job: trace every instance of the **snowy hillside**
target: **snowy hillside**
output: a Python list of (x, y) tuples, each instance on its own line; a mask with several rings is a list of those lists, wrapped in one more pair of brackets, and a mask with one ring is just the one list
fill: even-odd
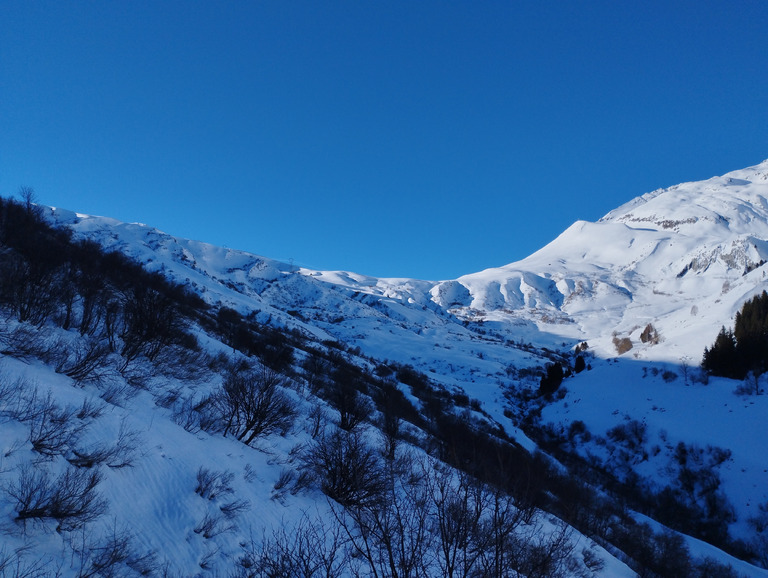
[(534, 319), (541, 330), (572, 339), (590, 340), (605, 357), (613, 354), (612, 337), (614, 332), (636, 339), (647, 323), (653, 323), (666, 338), (665, 347), (640, 354), (676, 362), (687, 356), (696, 365), (705, 346), (710, 345), (720, 325), (729, 321), (746, 297), (764, 289), (765, 269), (761, 267), (768, 257), (768, 160), (756, 166), (702, 182), (682, 184), (638, 197), (602, 218), (598, 223), (576, 222), (550, 244), (521, 262), (467, 276), (434, 287), (435, 301), (460, 315), (480, 310), (493, 319)]
[[(88, 332), (82, 329), (87, 297), (72, 300), (83, 338), (110, 341), (104, 378), (82, 383), (65, 375), (73, 360), (55, 362), (52, 345), (25, 354), (17, 336), (40, 334), (47, 344), (80, 343), (76, 324), (33, 323), (9, 307), (1, 336), (5, 376), (0, 381), (3, 485), (17, 494), (20, 482), (42, 460), (27, 431), (29, 398), (15, 383), (37, 383), (38, 398), (52, 390), (57, 409), (96, 402), (101, 411), (85, 414), (77, 445), (119, 444), (121, 426), (139, 441), (121, 446), (131, 454), (131, 468), (101, 467), (114, 537), (132, 535), (135, 573), (144, 552), (159, 560), (158, 544), (175, 544), (162, 554), (171, 575), (228, 575), (232, 560), (263, 544), (274, 528), (319, 527), (316, 521), (340, 515), (334, 494), (305, 478), (308, 449), (349, 418), (333, 393), (344, 375), (356, 375), (359, 392), (375, 409), (354, 430), (371, 445), (385, 432), (386, 395), (402, 395), (404, 430), (396, 435), (420, 463), (452, 458), (451, 431), (485, 436), (514, 454), (522, 448), (533, 456), (522, 469), (538, 472), (537, 451), (552, 457), (547, 476), (558, 480), (542, 490), (536, 515), (515, 530), (545, 550), (557, 541), (562, 518), (568, 521), (571, 558), (563, 557), (555, 575), (520, 566), (513, 575), (632, 576), (631, 568), (671, 576), (723, 575), (728, 564), (733, 575), (768, 576), (768, 529), (768, 455), (764, 440), (768, 395), (751, 395), (736, 381), (706, 376), (698, 367), (704, 350), (748, 298), (768, 288), (768, 162), (701, 182), (682, 184), (637, 197), (594, 223), (576, 222), (548, 245), (522, 261), (449, 280), (377, 279), (349, 272), (308, 270), (240, 251), (173, 237), (150, 227), (56, 209), (42, 209), (44, 218), (74, 235), (132, 259), (189, 291), (196, 299), (187, 329), (208, 361), (194, 368), (195, 379), (158, 369), (154, 353), (127, 359), (131, 349), (110, 330), (109, 306)], [(282, 385), (295, 406), (295, 423), (249, 447), (203, 419), (194, 408), (216, 392), (243, 359), (279, 369)], [(0, 549), (0, 571), (18, 547), (43, 554), (47, 571), (65, 551), (70, 559), (59, 562), (64, 575), (84, 575), (86, 543), (108, 540), (110, 523), (104, 516), (95, 524), (106, 538), (79, 537), (40, 523), (20, 538), (12, 500), (2, 504), (7, 539)], [(541, 396), (539, 387), (547, 365), (562, 364), (567, 376), (555, 392)], [(44, 468), (52, 478), (71, 470), (72, 451), (46, 456)], [(202, 471), (225, 476), (220, 499), (194, 487)], [(463, 485), (454, 478), (399, 488), (393, 500), (445, 483)], [(631, 551), (648, 522), (650, 551)], [(682, 554), (678, 538), (692, 555), (690, 565)], [(183, 342), (170, 344), (179, 358)], [(441, 575), (436, 557), (430, 575)], [(578, 358), (589, 368), (577, 372)]]

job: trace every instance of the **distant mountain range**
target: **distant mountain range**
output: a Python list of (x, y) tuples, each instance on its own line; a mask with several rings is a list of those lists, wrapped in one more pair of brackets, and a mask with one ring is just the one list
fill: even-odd
[[(172, 237), (153, 228), (53, 209), (50, 213), (55, 222), (71, 227), (77, 234), (97, 241), (106, 248), (132, 255), (152, 269), (164, 269), (175, 279), (237, 304), (260, 307), (291, 325), (300, 324), (386, 355), (414, 349), (398, 347), (389, 352), (378, 333), (407, 334), (411, 340), (429, 331), (438, 339), (451, 340), (453, 335), (479, 337), (465, 322), (481, 321), (505, 338), (545, 344), (589, 342), (603, 356), (613, 355), (612, 337), (615, 332), (637, 339), (647, 323), (652, 323), (666, 336), (665, 347), (642, 352), (651, 359), (679, 360), (683, 355), (698, 362), (704, 347), (712, 342), (720, 325), (727, 324), (745, 298), (765, 288), (765, 263), (768, 255), (768, 167), (768, 162), (704, 181), (678, 185), (639, 196), (594, 223), (579, 220), (548, 245), (522, 261), (444, 281), (433, 282), (411, 279), (378, 279), (349, 272), (308, 270), (238, 251)], [(419, 349), (419, 360), (431, 359)], [(286, 314), (298, 310), (301, 316)]]

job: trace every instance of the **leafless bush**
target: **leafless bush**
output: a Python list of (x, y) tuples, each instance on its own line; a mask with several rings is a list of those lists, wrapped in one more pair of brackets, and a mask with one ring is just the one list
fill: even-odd
[(320, 390), (326, 383), (326, 377), (330, 371), (330, 364), (325, 360), (316, 352), (311, 352), (310, 354), (302, 364), (303, 376), (306, 381), (309, 390), (313, 395), (317, 395)]
[(601, 572), (605, 566), (605, 560), (596, 554), (592, 548), (584, 548), (582, 551), (582, 559), (584, 564), (589, 571), (594, 574)]
[(295, 480), (296, 476), (294, 470), (290, 469), (283, 469), (273, 487), (274, 491), (273, 497), (277, 496), (281, 496), (291, 483)]
[(57, 348), (60, 352), (54, 362), (55, 371), (71, 378), (77, 383), (101, 383), (107, 374), (111, 365), (109, 347), (100, 339), (84, 337), (68, 344), (59, 339)]
[(668, 370), (664, 370), (661, 375), (662, 375), (662, 378), (666, 383), (670, 383), (676, 380), (678, 376), (675, 372)]
[(173, 407), (182, 400), (182, 393), (183, 389), (180, 385), (175, 387), (169, 387), (165, 388), (156, 395), (155, 403), (162, 408), (169, 409)]
[(208, 359), (204, 352), (176, 344), (171, 344), (160, 351), (153, 362), (154, 367), (163, 375), (177, 380), (196, 383), (204, 380), (212, 373), (208, 366)]
[[(716, 560), (709, 557), (704, 557), (703, 559), (697, 560), (694, 564), (694, 575), (701, 578), (707, 578), (711, 577), (722, 578), (744, 578), (744, 575), (737, 572), (732, 566), (721, 563)], [(763, 568), (767, 567), (765, 560), (761, 563)]]
[(38, 388), (37, 384), (23, 377), (19, 377), (8, 384), (8, 387), (4, 389), (4, 407), (3, 411), (6, 416), (13, 420), (21, 422), (28, 422), (36, 416), (39, 410), (38, 403)]
[(215, 546), (210, 549), (206, 550), (203, 554), (198, 563), (199, 567), (204, 570), (211, 570), (215, 559), (220, 552), (220, 547)]
[(208, 511), (201, 521), (197, 524), (193, 530), (197, 534), (201, 534), (204, 538), (209, 539), (220, 534), (233, 531), (234, 527), (223, 514)]
[(62, 269), (43, 260), (33, 259), (29, 260), (12, 251), (5, 251), (0, 262), (0, 293), (19, 322), (25, 322), (35, 326), (41, 326), (51, 317), (55, 314), (59, 306), (59, 296), (61, 292), (62, 278)]
[(349, 561), (340, 526), (334, 524), (326, 525), (319, 519), (311, 519), (305, 514), (299, 523), (291, 529), (279, 528), (259, 543), (252, 539), (244, 544), (244, 553), (238, 562), (239, 566), (233, 575), (236, 578), (265, 578), (289, 576), (299, 578), (340, 578), (348, 568)]
[(477, 539), (480, 535), (482, 517), (486, 499), (482, 486), (466, 475), (461, 474), (454, 480), (447, 470), (437, 470), (425, 477), (430, 485), (430, 495), (432, 512), (431, 529), (435, 535), (437, 544), (437, 563), (444, 576), (470, 576), (476, 567), (482, 551), (477, 545)]
[(553, 532), (542, 532), (540, 527), (535, 526), (527, 528), (528, 532), (517, 536), (517, 543), (509, 558), (510, 568), (514, 568), (519, 574), (528, 578), (563, 578), (574, 575), (572, 566), (574, 561), (572, 556), (573, 546), (570, 538), (574, 530), (562, 522), (558, 522)]
[(382, 465), (377, 452), (366, 445), (361, 434), (357, 432), (337, 431), (318, 439), (308, 451), (305, 460), (324, 493), (343, 506), (358, 506), (380, 500), (385, 487)]
[(101, 578), (118, 578), (128, 574), (151, 575), (157, 571), (159, 567), (155, 553), (150, 551), (142, 554), (137, 551), (134, 535), (128, 529), (119, 529), (114, 524), (109, 532), (98, 541), (92, 542), (84, 540), (79, 549), (81, 561), (78, 578), (89, 578), (97, 576)]
[(142, 358), (133, 358), (123, 362), (118, 369), (126, 384), (137, 390), (150, 390), (153, 381), (156, 379), (155, 371), (148, 370), (148, 364), (146, 359)]
[(126, 364), (141, 357), (154, 361), (166, 347), (174, 343), (185, 334), (185, 317), (180, 314), (178, 305), (170, 298), (162, 293), (145, 285), (137, 285), (123, 294), (122, 305), (122, 314), (115, 320), (122, 345), (120, 352), (125, 360)]
[(104, 513), (107, 505), (96, 490), (102, 475), (96, 470), (88, 471), (72, 467), (68, 468), (53, 481), (46, 470), (26, 465), (21, 470), (19, 477), (6, 488), (8, 495), (15, 500), (16, 520), (24, 523), (28, 520), (55, 519), (58, 523), (57, 530), (66, 531), (76, 529), (86, 523), (94, 520)]
[[(53, 560), (47, 559), (42, 559), (27, 551), (27, 548), (19, 548), (11, 552), (6, 551), (5, 546), (0, 549), (0, 576), (4, 577), (23, 578), (38, 578), (42, 576), (51, 577), (56, 577), (61, 575), (60, 573), (62, 564)], [(29, 561), (28, 558), (34, 558)]]
[(225, 420), (224, 435), (230, 432), (239, 440), (249, 445), (257, 438), (281, 431), (285, 432), (291, 428), (296, 412), (295, 404), (283, 390), (284, 377), (271, 369), (261, 365), (254, 370), (232, 370), (225, 378), (222, 388), (214, 397), (214, 402)]
[(327, 396), (330, 403), (339, 413), (339, 426), (342, 430), (351, 431), (370, 417), (373, 411), (373, 407), (369, 399), (356, 390), (352, 385), (345, 381), (334, 383), (329, 386)]
[(518, 535), (518, 529), (524, 522), (524, 512), (517, 508), (513, 498), (499, 490), (492, 490), (486, 494), (488, 500), (484, 505), (478, 532), (473, 540), (480, 553), (478, 564), (485, 574), (491, 576), (502, 576), (510, 569), (515, 568), (515, 558), (520, 547), (520, 539)]
[(19, 421), (28, 423), (30, 430), (28, 438), (33, 447), (34, 451), (46, 456), (62, 455), (71, 449), (86, 426), (86, 424), (76, 419), (77, 410), (73, 407), (61, 408), (53, 399), (51, 392), (41, 397), (36, 389), (25, 397)]
[(107, 403), (121, 408), (125, 402), (135, 396), (139, 391), (130, 385), (124, 379), (109, 379), (100, 390), (100, 398)]
[(235, 500), (223, 503), (219, 507), (220, 510), (225, 517), (226, 518), (231, 520), (243, 512), (248, 510), (250, 507), (250, 502), (246, 500)]
[(357, 562), (353, 571), (353, 575), (392, 576), (433, 576), (432, 555), (434, 536), (431, 530), (429, 488), (420, 480), (399, 475), (393, 470), (391, 461), (385, 474), (383, 491), (380, 500), (349, 505), (343, 508), (333, 505), (332, 510), (343, 531), (351, 558)]
[(42, 331), (38, 328), (25, 323), (19, 323), (9, 329), (7, 325), (0, 324), (0, 353), (17, 359), (26, 360), (32, 358), (44, 358), (48, 355), (50, 348), (47, 344)]
[(618, 354), (620, 355), (632, 349), (633, 345), (629, 337), (619, 338), (615, 333), (612, 340)]
[(196, 433), (202, 431), (212, 432), (221, 431), (220, 420), (220, 413), (216, 407), (215, 398), (211, 396), (204, 396), (200, 398), (192, 396), (184, 398), (177, 398), (175, 401), (165, 400), (173, 404), (173, 411), (172, 418), (174, 422), (181, 426), (187, 431), (191, 433)]
[(305, 431), (310, 434), (313, 439), (316, 439), (324, 430), (327, 423), (327, 418), (322, 406), (318, 404), (312, 406), (308, 415), (305, 427)]
[(104, 405), (97, 402), (92, 398), (86, 398), (78, 410), (77, 409), (76, 417), (81, 420), (92, 419), (96, 419), (102, 416), (105, 410)]
[(397, 453), (397, 448), (400, 442), (401, 428), (401, 419), (393, 409), (389, 405), (385, 405), (382, 415), (380, 430), (383, 436), (384, 446), (382, 452), (383, 456), (389, 460), (394, 460)]
[(197, 485), (194, 491), (205, 499), (212, 500), (221, 495), (230, 494), (234, 492), (231, 483), (234, 477), (234, 473), (229, 471), (224, 471), (216, 472), (201, 466), (198, 470), (197, 475)]
[(4, 373), (0, 371), (0, 418), (17, 420), (19, 402), (21, 401), (23, 391), (28, 388), (27, 384), (24, 380), (18, 379), (12, 379)]
[(72, 448), (72, 455), (66, 458), (73, 466), (90, 468), (96, 465), (104, 464), (111, 468), (119, 469), (125, 467), (131, 467), (136, 457), (136, 453), (142, 442), (140, 433), (127, 427), (125, 419), (121, 423), (117, 438), (113, 444), (99, 443), (87, 448)]
[(623, 445), (636, 455), (644, 451), (644, 446), (647, 441), (647, 425), (643, 422), (636, 420), (628, 420), (617, 425), (607, 431), (608, 438), (618, 444)]
[(244, 467), (243, 476), (244, 480), (249, 483), (252, 483), (257, 480), (258, 476), (252, 465), (248, 462)]
[(654, 326), (649, 323), (645, 328), (641, 334), (640, 337), (642, 343), (648, 343), (652, 345), (658, 344), (660, 340), (660, 336), (658, 332)]

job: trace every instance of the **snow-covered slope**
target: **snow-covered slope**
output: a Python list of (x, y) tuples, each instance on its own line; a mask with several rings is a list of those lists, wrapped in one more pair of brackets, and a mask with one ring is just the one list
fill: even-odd
[(764, 288), (765, 279), (764, 263), (768, 256), (768, 162), (701, 182), (682, 184), (638, 197), (594, 223), (577, 221), (548, 246), (519, 262), (439, 284), (431, 290), (435, 301), (460, 316), (481, 310), (489, 319), (534, 319), (541, 330), (572, 339), (586, 339), (604, 355), (611, 355), (613, 332), (636, 339), (647, 323), (652, 323), (667, 340), (666, 346), (647, 354), (656, 359), (678, 360), (686, 356), (697, 361), (721, 324), (727, 323), (746, 297)]
[[(407, 279), (378, 279), (348, 272), (299, 269), (270, 259), (194, 241), (174, 238), (150, 227), (53, 209), (53, 218), (108, 248), (125, 252), (199, 290), (213, 302), (222, 297), (234, 305), (274, 315), (288, 324), (354, 343), (375, 354), (436, 369), (447, 357), (443, 351), (430, 352), (429, 341), (439, 349), (454, 342), (472, 343), (473, 354), (482, 353), (493, 343), (505, 346), (499, 364), (519, 363), (522, 357), (506, 347), (507, 340), (553, 347), (584, 341), (603, 356), (614, 355), (613, 336), (628, 337), (636, 342), (645, 326), (651, 322), (664, 339), (664, 347), (636, 348), (631, 354), (641, 358), (698, 363), (704, 347), (711, 344), (720, 326), (728, 323), (746, 298), (766, 287), (764, 263), (768, 255), (768, 166), (767, 162), (705, 181), (678, 185), (637, 197), (595, 223), (578, 221), (547, 246), (522, 261), (442, 282)], [(462, 355), (455, 351), (450, 357), (463, 366)], [(473, 322), (483, 322), (484, 330), (479, 332)]]
[[(759, 514), (759, 505), (768, 503), (768, 459), (762, 443), (768, 396), (737, 397), (729, 380), (713, 380), (705, 386), (696, 367), (722, 325), (729, 325), (745, 300), (768, 287), (765, 262), (768, 258), (768, 166), (767, 162), (705, 181), (682, 184), (643, 195), (610, 212), (596, 223), (577, 221), (550, 244), (519, 262), (440, 282), (405, 279), (377, 279), (348, 272), (308, 270), (239, 251), (172, 237), (150, 227), (52, 209), (49, 217), (107, 248), (123, 252), (189, 286), (210, 303), (222, 303), (269, 323), (355, 346), (369, 356), (413, 365), (450, 389), (461, 389), (480, 402), (489, 416), (531, 450), (536, 445), (519, 430), (521, 409), (510, 405), (515, 392), (536, 389), (539, 375), (525, 372), (569, 352), (580, 342), (588, 341), (593, 369), (564, 382), (569, 390), (542, 410), (542, 420), (564, 431), (577, 419), (599, 438), (623, 422), (638, 421), (648, 427), (638, 460), (623, 464), (660, 487), (674, 482), (669, 463), (678, 443), (719, 446), (732, 452), (720, 469), (723, 486), (735, 509), (734, 535), (751, 540), (749, 518)], [(618, 449), (592, 442), (580, 451), (611, 463)], [(639, 336), (650, 323), (660, 338), (643, 343)], [(627, 338), (632, 347), (619, 355), (615, 342)]]

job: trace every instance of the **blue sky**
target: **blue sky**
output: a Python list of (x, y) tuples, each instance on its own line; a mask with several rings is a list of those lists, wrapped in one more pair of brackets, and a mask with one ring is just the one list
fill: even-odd
[(760, 162), (768, 157), (768, 9), (766, 2), (551, 2), (210, 1), (48, 2), (4, 0), (0, 6), (0, 195), (13, 196), (21, 185), (33, 186), (41, 203), (155, 226), (171, 234), (241, 249), (319, 269), (344, 269), (372, 275), (446, 279), (519, 260), (547, 243), (577, 219), (594, 220), (637, 195), (684, 181), (698, 180)]

